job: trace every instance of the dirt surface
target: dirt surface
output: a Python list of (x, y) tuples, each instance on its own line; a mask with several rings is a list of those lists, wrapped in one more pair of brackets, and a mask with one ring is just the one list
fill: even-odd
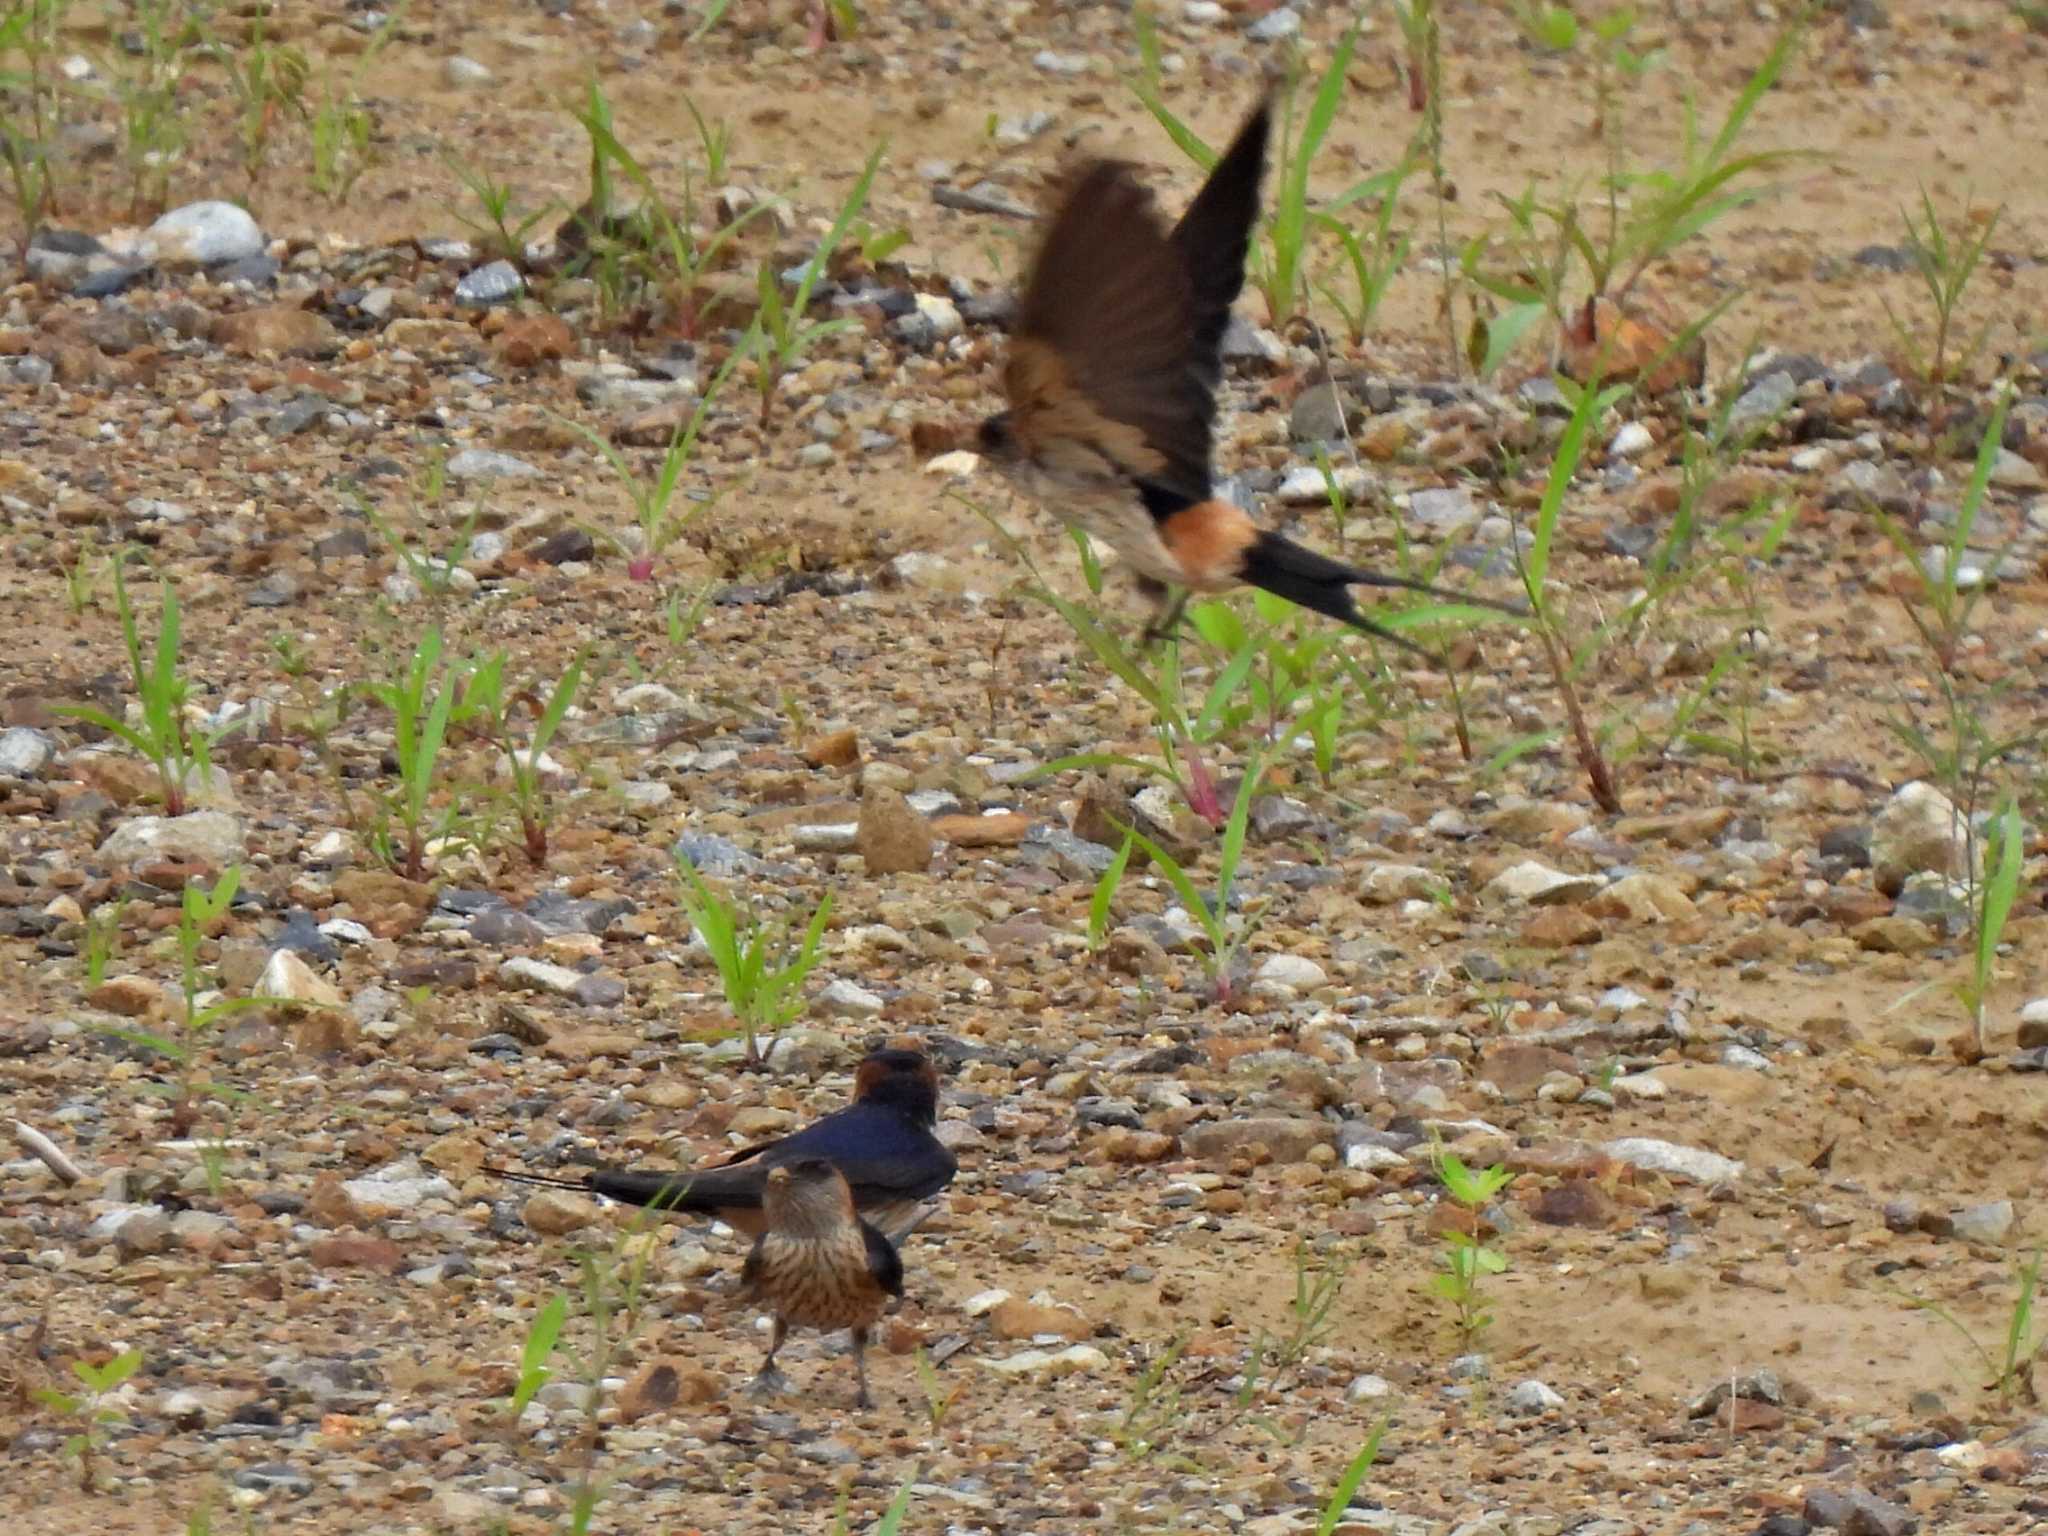
[[(1222, 999), (1165, 878), (1133, 870), (1089, 953), (1103, 808), (1158, 817), (1213, 888), (1220, 839), (1155, 778), (1036, 768), (1075, 753), (1157, 754), (1151, 716), (1042, 601), (969, 500), (999, 517), (1062, 593), (1085, 597), (1070, 544), (980, 471), (930, 472), (952, 432), (992, 406), (1003, 336), (983, 304), (1018, 273), (1029, 225), (934, 203), (934, 185), (1032, 202), (1070, 149), (1133, 157), (1178, 208), (1196, 179), (1121, 81), (1137, 58), (1122, 6), (871, 4), (863, 31), (815, 50), (802, 8), (745, 0), (698, 43), (694, 11), (416, 2), (362, 75), (382, 158), (338, 208), (306, 190), (304, 128), (287, 124), (247, 198), (281, 266), (239, 279), (162, 265), (105, 300), (0, 267), (0, 614), (15, 640), (0, 668), (0, 1101), (86, 1167), (69, 1188), (26, 1152), (0, 1167), (0, 1429), (17, 1532), (228, 1530), (404, 1533), (562, 1527), (586, 1472), (603, 1484), (593, 1530), (801, 1532), (867, 1528), (909, 1480), (908, 1532), (1306, 1531), (1376, 1421), (1387, 1434), (1340, 1533), (2022, 1532), (2048, 1522), (2048, 1422), (1915, 1295), (2000, 1351), (2048, 1151), (2048, 867), (2041, 838), (2048, 410), (2035, 362), (2048, 193), (2028, 156), (2048, 65), (2022, 18), (1997, 5), (1855, 4), (1822, 17), (1744, 144), (1810, 156), (1648, 275), (1645, 297), (1682, 316), (1740, 292), (1711, 334), (1707, 403), (1633, 404), (1603, 423), (1559, 525), (1552, 571), (1567, 637), (1587, 644), (1643, 590), (1682, 496), (1685, 431), (1731, 395), (1781, 409), (1699, 499), (1711, 525), (1766, 497), (1792, 513), (1770, 557), (1712, 564), (1587, 655), (1579, 691), (1620, 773), (1622, 814), (1601, 811), (1564, 740), (1503, 752), (1560, 716), (1540, 645), (1517, 625), (1483, 626), (1457, 655), (1468, 755), (1442, 671), (1357, 643), (1330, 779), (1295, 738), (1279, 751), (1238, 879), (1250, 938)], [(764, 428), (740, 370), (682, 483), (710, 507), (635, 581), (629, 500), (575, 422), (648, 471), (734, 339), (715, 319), (686, 341), (660, 313), (609, 316), (573, 277), (495, 308), (458, 303), (455, 283), (484, 259), (413, 244), (467, 234), (444, 145), (510, 181), (545, 233), (587, 195), (588, 142), (567, 110), (596, 71), (624, 141), (667, 188), (699, 152), (681, 95), (733, 129), (727, 184), (789, 200), (737, 245), (742, 266), (801, 263), (876, 141), (890, 146), (867, 216), (909, 243), (835, 284), (852, 327), (799, 364)], [(1232, 364), (1220, 458), (1263, 519), (1368, 562), (1446, 551), (1453, 579), (1509, 596), (1511, 519), (1534, 515), (1561, 418), (1524, 386), (1537, 351), (1485, 384), (1449, 380), (1423, 180), (1399, 204), (1417, 251), (1361, 349), (1261, 333)], [(872, 1368), (879, 1407), (857, 1414), (845, 1350), (802, 1334), (782, 1357), (802, 1396), (764, 1405), (741, 1394), (763, 1338), (733, 1290), (744, 1240), (703, 1226), (632, 1237), (626, 1212), (506, 1185), (482, 1165), (688, 1164), (839, 1106), (864, 1047), (907, 1034), (941, 1061), (960, 1177), (904, 1251), (910, 1294)], [(546, 859), (524, 853), (492, 744), (458, 728), (430, 803), (468, 813), (417, 882), (387, 872), (364, 832), (398, 781), (391, 712), (343, 685), (394, 677), (428, 625), (543, 693), (579, 655), (587, 675), (552, 757)], [(1454, 244), (1538, 173), (1588, 186), (1603, 164), (1590, 65), (1533, 51), (1499, 10), (1444, 11)], [(678, 842), (747, 903), (800, 921), (829, 892), (834, 915), (806, 1010), (761, 1072), (742, 1069), (715, 975), (675, 899)], [(124, 544), (145, 635), (175, 582), (194, 720), (241, 723), (175, 826), (144, 763), (64, 707), (132, 699), (106, 555)], [(1953, 991), (1973, 950), (1957, 823), (1903, 787), (1954, 738), (1946, 698), (2011, 749), (1973, 781), (1980, 814), (2009, 788), (2031, 820), (1980, 1059)], [(572, 1361), (516, 1424), (504, 1409), (533, 1315), (588, 1250), (649, 1254), (644, 1307), (610, 1368), (594, 1453)], [(1638, 165), (1673, 161), (1684, 91), (1712, 126), (1772, 39), (1755, 8), (1703, 5), (1643, 19), (1664, 66), (1627, 92), (1623, 142)], [(114, 1030), (178, 1034), (177, 891), (232, 863), (242, 894), (199, 951), (206, 983), (246, 997), (281, 948), (325, 1012), (231, 1012), (195, 1046), (195, 1073), (237, 1091), (178, 1124), (175, 1065)], [(1935, 421), (1887, 315), (1929, 332), (1898, 218), (1924, 180), (1945, 215), (2004, 207), (1956, 327), (1985, 344)], [(1869, 506), (1930, 547), (1947, 537), (2001, 362), (2018, 391), (1971, 555), (1998, 576), (1945, 669), (1913, 624), (1918, 579)], [(1275, 45), (1251, 40), (1261, 7), (1163, 23), (1172, 104), (1212, 140), (1230, 131)], [(1397, 26), (1373, 12), (1315, 186), (1331, 192), (1387, 164), (1415, 129)], [(1475, 1344), (1428, 1287), (1457, 1217), (1431, 1167), (1431, 1139), (1517, 1176), (1479, 1221), (1505, 1259)], [(64, 1419), (32, 1396), (129, 1347), (142, 1352), (82, 1494)], [(1313, 459), (1308, 407), (1334, 374), (1357, 485), (1346, 523), (1277, 489)], [(240, 187), (218, 76), (196, 71), (174, 203)], [(926, 867), (882, 875), (873, 827), (899, 790), (939, 829)], [(83, 169), (56, 222), (127, 246), (119, 176)], [(274, 33), (343, 69), (365, 36), (339, 9)], [(1227, 802), (1263, 722), (1246, 719), (1204, 748)], [(425, 559), (473, 539), (445, 589), (394, 553), (366, 508)], [(1293, 1299), (1321, 1273), (1344, 1278), (1324, 1324), (1305, 1328)], [(104, 985), (88, 981), (89, 917), (119, 932)], [(1313, 67), (1344, 19), (1308, 6), (1302, 43)], [(1182, 658), (1198, 701), (1224, 659), (1189, 642)], [(669, 598), (712, 592), (695, 632), (672, 633)], [(1140, 618), (1113, 582), (1103, 607), (1134, 647)], [(654, 1363), (674, 1366), (677, 1402), (646, 1403)], [(217, 1183), (198, 1144), (228, 1137)]]

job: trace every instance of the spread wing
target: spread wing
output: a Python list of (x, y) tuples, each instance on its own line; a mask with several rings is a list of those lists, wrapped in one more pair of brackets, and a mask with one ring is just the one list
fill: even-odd
[(1078, 469), (1103, 459), (1126, 476), (1153, 482), (1195, 500), (1208, 495), (1211, 398), (1196, 369), (1193, 286), (1149, 194), (1122, 162), (1093, 161), (1072, 175), (1045, 234), (1020, 305), (1004, 377), (1013, 429), (1028, 452), (1052, 462), (1071, 454)]
[(1270, 98), (1265, 98), (1253, 109), (1169, 237), (1188, 273), (1193, 299), (1195, 329), (1194, 362), (1207, 388), (1213, 392), (1221, 377), (1220, 343), (1228, 322), (1230, 309), (1242, 289), (1252, 230), (1257, 219), (1270, 120)]
[(1056, 464), (1065, 453), (1081, 468), (1100, 459), (1159, 493), (1167, 510), (1209, 496), (1214, 391), (1220, 379), (1220, 341), (1237, 294), (1258, 203), (1270, 114), (1262, 99), (1171, 233), (1128, 164), (1099, 160), (1082, 165), (1069, 180), (1041, 244), (1020, 307), (1004, 379), (1013, 427), (1029, 452)]

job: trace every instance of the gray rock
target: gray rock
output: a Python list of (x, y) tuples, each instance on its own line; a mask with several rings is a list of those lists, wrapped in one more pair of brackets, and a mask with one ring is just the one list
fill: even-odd
[(112, 864), (128, 864), (169, 860), (200, 862), (219, 868), (238, 862), (245, 853), (245, 831), (233, 816), (217, 810), (198, 810), (176, 817), (146, 816), (121, 823), (100, 846), (99, 853)]
[(1736, 401), (1729, 411), (1729, 433), (1734, 437), (1765, 428), (1788, 410), (1796, 398), (1798, 386), (1789, 372), (1774, 371), (1757, 380)]
[(1843, 1532), (1847, 1536), (1910, 1536), (1919, 1529), (1919, 1519), (1902, 1506), (1890, 1503), (1860, 1488), (1836, 1489), (1817, 1487), (1808, 1490), (1801, 1515), (1810, 1525)]
[(1486, 884), (1483, 893), (1492, 899), (1522, 901), (1534, 905), (1562, 905), (1586, 900), (1601, 889), (1601, 882), (1597, 877), (1565, 874), (1533, 860), (1526, 860), (1503, 871)]
[(0, 731), (0, 776), (26, 779), (38, 777), (54, 758), (56, 749), (54, 741), (46, 734), (33, 728), (18, 726)]
[(1513, 1416), (1535, 1416), (1563, 1406), (1564, 1398), (1545, 1383), (1532, 1378), (1519, 1382), (1508, 1394), (1505, 1401), (1506, 1411)]
[(725, 837), (714, 834), (686, 832), (679, 837), (671, 849), (672, 857), (683, 859), (705, 876), (727, 877), (737, 874), (754, 872), (762, 868), (762, 861)]
[(2033, 999), (2023, 1006), (2018, 1017), (2018, 1046), (2025, 1051), (2048, 1046), (2048, 997)]
[(501, 964), (497, 974), (500, 985), (514, 991), (542, 992), (564, 997), (574, 996), (578, 986), (583, 979), (582, 974), (566, 967), (526, 957), (514, 957)]
[(1954, 1233), (1957, 1238), (1994, 1247), (2003, 1246), (2014, 1225), (2015, 1209), (2011, 1200), (2001, 1200), (1957, 1211), (1952, 1218)]
[(1481, 512), (1468, 491), (1461, 487), (1418, 489), (1408, 497), (1408, 510), (1411, 521), (1436, 534), (1447, 535), (1469, 528), (1480, 520)]
[(457, 55), (445, 60), (443, 67), (443, 76), (447, 84), (458, 89), (478, 87), (489, 84), (492, 79), (490, 69), (467, 56)]
[(1857, 510), (1873, 507), (1892, 517), (1908, 516), (1913, 509), (1913, 497), (1903, 478), (1887, 463), (1856, 460), (1843, 465), (1830, 480), (1826, 494), (1826, 505)]
[(469, 481), (500, 479), (534, 479), (544, 477), (541, 469), (515, 456), (490, 450), (473, 448), (460, 451), (449, 458), (445, 466), (447, 474), (456, 480)]
[(1636, 1168), (1708, 1185), (1733, 1181), (1743, 1176), (1745, 1164), (1713, 1152), (1646, 1137), (1619, 1138), (1606, 1144), (1603, 1151), (1616, 1160)]
[(405, 1158), (356, 1179), (345, 1181), (343, 1188), (350, 1198), (363, 1205), (412, 1211), (429, 1199), (454, 1200), (458, 1191), (444, 1177), (424, 1173), (416, 1159)]
[(848, 979), (840, 978), (832, 981), (821, 990), (814, 1003), (818, 1011), (827, 1016), (846, 1018), (875, 1018), (884, 1011), (886, 1004), (883, 998)]
[(1291, 438), (1298, 443), (1338, 443), (1346, 439), (1347, 419), (1342, 400), (1334, 383), (1326, 379), (1312, 384), (1298, 396), (1290, 413), (1289, 424)]
[(160, 262), (212, 265), (237, 261), (260, 254), (266, 241), (254, 218), (240, 206), (226, 201), (212, 200), (191, 203), (163, 214), (145, 233), (145, 240)]
[(1302, 28), (1302, 20), (1298, 13), (1286, 6), (1267, 12), (1246, 28), (1246, 37), (1253, 42), (1278, 42), (1297, 36)]
[(1910, 875), (1928, 870), (1948, 877), (1962, 874), (1966, 842), (1964, 825), (1958, 808), (1941, 791), (1921, 780), (1903, 785), (1879, 813), (1871, 832), (1871, 860), (1874, 884), (1884, 895), (1897, 897)]
[(516, 297), (524, 291), (524, 279), (515, 266), (507, 260), (499, 259), (465, 274), (457, 283), (454, 294), (457, 304), (480, 308), (502, 303)]
[(1309, 992), (1328, 984), (1328, 976), (1323, 967), (1313, 960), (1300, 956), (1276, 954), (1267, 958), (1259, 967), (1255, 976), (1256, 981), (1278, 984), (1289, 987), (1298, 992)]

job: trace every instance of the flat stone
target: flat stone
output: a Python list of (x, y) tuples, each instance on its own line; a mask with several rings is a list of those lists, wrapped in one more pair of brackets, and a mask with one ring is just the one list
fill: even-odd
[(1335, 1146), (1337, 1129), (1329, 1122), (1288, 1117), (1262, 1117), (1200, 1122), (1183, 1133), (1183, 1146), (1189, 1155), (1203, 1161), (1227, 1162), (1236, 1154), (1256, 1144), (1264, 1146), (1274, 1162), (1286, 1164), (1305, 1162), (1314, 1146)]
[(1605, 1144), (1604, 1151), (1617, 1161), (1639, 1169), (1709, 1185), (1734, 1181), (1745, 1173), (1744, 1163), (1709, 1151), (1646, 1137), (1621, 1138)]

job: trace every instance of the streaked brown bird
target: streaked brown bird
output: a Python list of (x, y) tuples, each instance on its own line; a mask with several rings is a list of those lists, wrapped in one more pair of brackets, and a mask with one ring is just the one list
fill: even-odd
[(880, 1231), (857, 1214), (853, 1194), (845, 1178), (824, 1159), (805, 1159), (773, 1167), (764, 1177), (763, 1226), (741, 1271), (741, 1295), (768, 1308), (774, 1321), (769, 1351), (747, 1391), (760, 1397), (788, 1392), (792, 1385), (776, 1367), (775, 1359), (792, 1327), (850, 1331), (858, 1385), (857, 1406), (873, 1407), (864, 1360), (870, 1333), (891, 1298), (903, 1296), (903, 1267), (895, 1248)]
[[(1219, 593), (1243, 585), (1258, 587), (1409, 649), (1421, 649), (1361, 613), (1349, 590), (1356, 585), (1406, 589), (1456, 601), (1494, 604), (1348, 565), (1257, 527), (1245, 511), (1213, 494), (1212, 447), (1222, 339), (1242, 278), (1258, 207), (1272, 104), (1260, 100), (1178, 223), (1170, 231), (1128, 163), (1096, 158), (1067, 176), (1023, 290), (1002, 377), (1007, 409), (980, 424), (977, 446), (1021, 489), (1116, 552), (1162, 605), (1153, 633), (1170, 632), (1189, 593)], [(1170, 587), (1183, 594), (1167, 607)]]
[(957, 1159), (935, 1136), (940, 1080), (934, 1064), (919, 1050), (891, 1047), (870, 1052), (856, 1070), (852, 1103), (783, 1138), (744, 1148), (717, 1165), (698, 1170), (599, 1169), (579, 1178), (561, 1178), (488, 1167), (483, 1171), (518, 1182), (584, 1190), (623, 1202), (670, 1212), (713, 1217), (751, 1236), (764, 1230), (764, 1190), (774, 1168), (809, 1159), (822, 1159), (844, 1175), (860, 1213), (898, 1243), (929, 1213), (925, 1202), (949, 1185), (957, 1173)]

